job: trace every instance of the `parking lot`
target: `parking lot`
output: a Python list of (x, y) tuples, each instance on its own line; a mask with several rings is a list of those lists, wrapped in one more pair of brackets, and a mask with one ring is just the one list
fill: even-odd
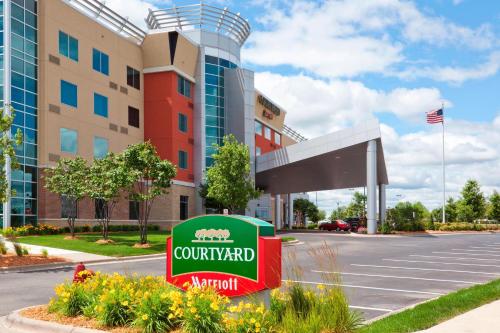
[[(284, 258), (292, 251), (296, 257), (296, 261), (303, 269), (302, 283), (313, 285), (324, 281), (322, 275), (329, 273), (322, 271), (308, 253), (308, 249), (321, 247), (325, 243), (337, 253), (337, 270), (341, 272), (341, 283), (348, 296), (351, 307), (363, 312), (365, 318), (369, 319), (393, 312), (411, 305), (449, 293), (456, 290), (500, 278), (500, 234), (468, 234), (405, 236), (381, 236), (371, 237), (360, 235), (347, 235), (340, 233), (303, 234), (296, 233), (287, 235), (298, 239), (300, 244), (284, 248)], [(284, 266), (285, 276), (287, 270)]]

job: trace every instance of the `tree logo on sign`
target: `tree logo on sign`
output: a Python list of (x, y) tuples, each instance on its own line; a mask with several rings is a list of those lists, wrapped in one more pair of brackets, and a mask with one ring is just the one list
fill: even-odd
[(195, 240), (192, 240), (193, 243), (232, 243), (235, 241), (229, 239), (231, 234), (229, 230), (225, 229), (200, 229), (195, 232)]

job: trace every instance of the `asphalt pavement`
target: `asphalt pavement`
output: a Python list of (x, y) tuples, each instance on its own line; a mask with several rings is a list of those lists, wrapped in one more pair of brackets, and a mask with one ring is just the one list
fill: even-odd
[[(318, 284), (334, 283), (335, 272), (341, 272), (341, 283), (348, 297), (351, 308), (361, 311), (366, 319), (382, 316), (429, 299), (435, 298), (458, 289), (500, 278), (500, 234), (470, 234), (368, 237), (332, 233), (306, 234), (295, 233), (287, 235), (297, 238), (300, 242), (296, 245), (283, 248), (283, 278), (297, 281), (313, 287)], [(29, 271), (4, 273), (0, 274), (0, 316), (6, 315), (12, 311), (23, 307), (47, 303), (53, 294), (53, 287), (67, 279), (71, 279), (73, 271), (70, 267)], [(165, 275), (165, 258), (147, 258), (103, 263), (89, 264), (89, 268), (103, 272), (127, 274), (137, 273), (141, 275)], [(317, 249), (324, 249), (325, 245), (335, 253), (335, 264), (332, 264), (330, 255), (318, 253)], [(292, 267), (300, 267), (300, 274), (290, 272)], [(316, 254), (310, 254), (316, 250)]]

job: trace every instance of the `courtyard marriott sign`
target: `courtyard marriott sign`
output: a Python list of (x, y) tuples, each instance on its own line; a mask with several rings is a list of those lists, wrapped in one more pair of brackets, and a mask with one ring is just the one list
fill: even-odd
[(247, 216), (207, 215), (190, 219), (174, 227), (172, 231), (172, 237), (167, 240), (167, 281), (180, 288), (186, 288), (185, 283), (199, 287), (208, 285), (216, 288), (221, 294), (232, 297), (245, 295), (267, 289), (279, 287), (281, 282), (281, 240), (275, 236), (273, 225), (261, 220)]

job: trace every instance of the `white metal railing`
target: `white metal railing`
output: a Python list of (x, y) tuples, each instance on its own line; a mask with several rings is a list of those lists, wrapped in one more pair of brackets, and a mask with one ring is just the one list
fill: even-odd
[(155, 10), (150, 10), (148, 17), (146, 18), (146, 22), (149, 29), (178, 29), (183, 30), (200, 29), (212, 31), (229, 36), (241, 46), (247, 39), (250, 34), (250, 26), (247, 20), (241, 17), (239, 13), (235, 14), (226, 8), (220, 8), (202, 3), (192, 5), (177, 7), (173, 7), (169, 9)]
[(283, 128), (283, 133), (290, 137), (296, 141), (298, 142), (307, 141), (308, 139), (300, 134), (296, 131), (286, 125), (284, 125)]
[(125, 17), (123, 17), (105, 5), (105, 3), (97, 0), (63, 0), (64, 2), (81, 11), (90, 17), (116, 32), (125, 36), (134, 39), (138, 44), (142, 43), (147, 33), (132, 23)]

